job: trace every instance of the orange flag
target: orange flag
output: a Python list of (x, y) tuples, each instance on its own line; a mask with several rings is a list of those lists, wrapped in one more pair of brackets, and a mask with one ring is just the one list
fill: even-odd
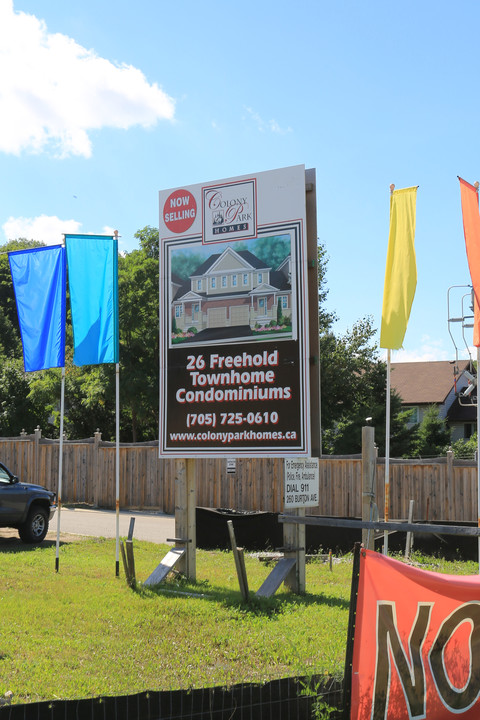
[(480, 347), (480, 313), (479, 309), (480, 305), (480, 219), (478, 189), (459, 177), (460, 185), (464, 232), (468, 262), (474, 293), (474, 329), (473, 342), (476, 347)]

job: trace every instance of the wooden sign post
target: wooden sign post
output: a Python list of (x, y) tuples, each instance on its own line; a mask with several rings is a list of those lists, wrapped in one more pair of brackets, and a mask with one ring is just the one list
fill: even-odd
[(185, 553), (178, 563), (177, 567), (188, 579), (196, 581), (196, 495), (195, 462), (194, 458), (187, 458), (184, 463), (179, 464), (179, 470), (175, 478), (175, 542), (176, 546), (185, 548)]

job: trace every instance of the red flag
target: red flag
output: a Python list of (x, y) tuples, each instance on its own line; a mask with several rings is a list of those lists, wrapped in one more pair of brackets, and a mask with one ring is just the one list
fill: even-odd
[(475, 297), (474, 308), (474, 331), (473, 342), (476, 347), (480, 346), (480, 314), (479, 310), (480, 302), (480, 219), (478, 189), (459, 177), (460, 185), (464, 232), (468, 262)]

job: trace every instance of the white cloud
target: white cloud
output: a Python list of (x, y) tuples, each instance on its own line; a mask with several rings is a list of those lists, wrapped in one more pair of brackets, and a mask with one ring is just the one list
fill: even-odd
[[(452, 362), (455, 358), (455, 348), (453, 343), (446, 350), (442, 340), (437, 340), (425, 334), (421, 339), (421, 344), (418, 348), (412, 349), (402, 349), (392, 352), (392, 362), (426, 362), (447, 360)], [(468, 350), (463, 346), (458, 348), (459, 354), (459, 359), (468, 359)]]
[(284, 128), (283, 129), (275, 119), (271, 119), (266, 121), (255, 111), (249, 107), (244, 107), (247, 113), (251, 120), (256, 124), (257, 128), (260, 132), (264, 132), (268, 131), (277, 134), (284, 135), (293, 131), (290, 127)]
[[(99, 232), (91, 232), (82, 230), (82, 223), (72, 219), (68, 220), (64, 220), (55, 216), (42, 215), (34, 218), (14, 217), (9, 217), (2, 227), (6, 241), (14, 240), (22, 238), (42, 242), (48, 245), (53, 245), (63, 243), (63, 234), (77, 234), (82, 233), (87, 234), (114, 235), (116, 229), (110, 226), (104, 226)], [(122, 244), (121, 236), (119, 236), (120, 244)]]
[(21, 238), (39, 241), (49, 245), (62, 243), (64, 233), (80, 233), (81, 223), (72, 219), (70, 220), (63, 220), (55, 216), (50, 216), (42, 215), (35, 218), (11, 217), (6, 221), (2, 227), (7, 240), (13, 240)]
[(137, 125), (148, 127), (153, 125), (160, 119), (174, 119), (174, 102), (156, 83), (150, 84), (140, 70), (130, 65), (117, 65), (76, 43), (72, 38), (58, 33), (49, 33), (46, 24), (32, 15), (14, 11), (13, 0), (0, 0), (0, 148), (0, 152), (19, 155), (22, 151), (37, 152), (48, 150), (61, 157), (73, 155), (90, 157), (92, 150), (89, 132), (104, 127), (127, 128)]

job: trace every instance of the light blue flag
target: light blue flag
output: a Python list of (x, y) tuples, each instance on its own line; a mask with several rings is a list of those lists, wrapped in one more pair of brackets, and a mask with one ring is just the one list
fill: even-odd
[(65, 235), (68, 265), (68, 273), (74, 344), (73, 362), (77, 365), (115, 363), (119, 362), (118, 305), (118, 240), (110, 236), (76, 235)]
[(15, 296), (23, 348), (24, 366), (26, 372), (65, 366), (65, 328), (66, 306), (66, 261), (65, 248), (61, 246), (50, 246), (38, 248), (26, 249), (9, 253), (9, 261)]

